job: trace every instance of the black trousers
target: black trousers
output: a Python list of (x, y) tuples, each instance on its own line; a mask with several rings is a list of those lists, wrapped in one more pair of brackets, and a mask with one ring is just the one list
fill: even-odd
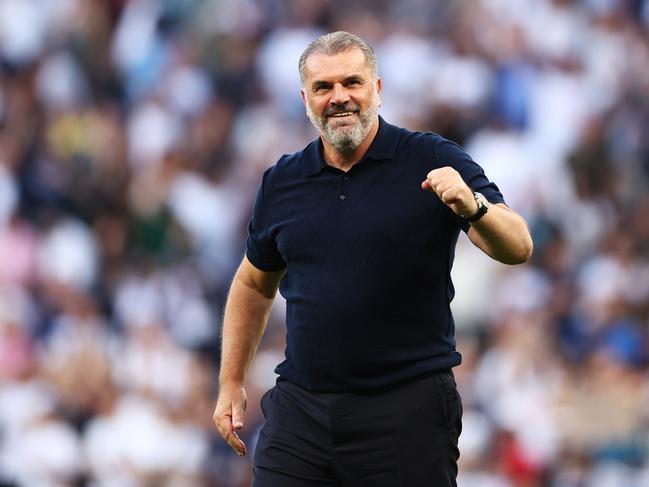
[(457, 447), (461, 426), (462, 405), (451, 371), (444, 371), (380, 393), (315, 393), (307, 391), (287, 381), (280, 380), (262, 399), (262, 408), (265, 419), (254, 454), (253, 487), (456, 487), (457, 463), (459, 451)]

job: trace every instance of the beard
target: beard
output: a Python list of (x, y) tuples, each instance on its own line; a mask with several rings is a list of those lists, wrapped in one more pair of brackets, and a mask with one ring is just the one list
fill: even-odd
[[(307, 103), (307, 115), (311, 122), (324, 138), (338, 151), (343, 154), (349, 154), (354, 152), (362, 143), (371, 131), (372, 125), (378, 115), (379, 109), (379, 104), (377, 99), (373, 99), (370, 104), (365, 110), (361, 110), (359, 106), (351, 102), (346, 104), (329, 107), (322, 116), (315, 115)], [(330, 126), (330, 117), (336, 113), (352, 112), (357, 115), (357, 120), (352, 125)]]

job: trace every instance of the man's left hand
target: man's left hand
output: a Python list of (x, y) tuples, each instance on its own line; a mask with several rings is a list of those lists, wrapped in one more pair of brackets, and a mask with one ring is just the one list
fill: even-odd
[(441, 200), (445, 204), (456, 214), (465, 217), (469, 217), (475, 214), (478, 210), (478, 205), (471, 190), (456, 170), (448, 166), (433, 170), (428, 173), (426, 178), (421, 184), (422, 189), (434, 192)]

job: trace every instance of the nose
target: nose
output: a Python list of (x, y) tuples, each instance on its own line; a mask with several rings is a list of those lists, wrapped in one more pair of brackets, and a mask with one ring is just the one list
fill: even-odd
[(336, 105), (340, 105), (345, 103), (349, 101), (349, 96), (347, 91), (344, 86), (340, 83), (335, 83), (333, 87), (332, 94), (330, 101), (330, 103)]

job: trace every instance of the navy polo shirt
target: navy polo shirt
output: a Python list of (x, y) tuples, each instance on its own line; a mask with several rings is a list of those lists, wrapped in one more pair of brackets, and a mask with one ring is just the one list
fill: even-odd
[(284, 361), (275, 370), (280, 376), (309, 390), (333, 392), (367, 390), (387, 387), (458, 365), (462, 357), (455, 349), (454, 324), (450, 306), (454, 291), (450, 275), (456, 242), (461, 229), (468, 230), (468, 223), (453, 213), (435, 194), (421, 189), (420, 184), (432, 169), (447, 166), (455, 168), (474, 191), (481, 191), (491, 203), (505, 202), (497, 186), (489, 181), (480, 167), (456, 144), (432, 133), (413, 132), (388, 124), (380, 117), (379, 130), (366, 155), (346, 173), (325, 164), (321, 139), (317, 139), (300, 152), (284, 156), (264, 173), (249, 227), (246, 256), (254, 266), (264, 271), (287, 270), (279, 288), (287, 303), (287, 344)]

